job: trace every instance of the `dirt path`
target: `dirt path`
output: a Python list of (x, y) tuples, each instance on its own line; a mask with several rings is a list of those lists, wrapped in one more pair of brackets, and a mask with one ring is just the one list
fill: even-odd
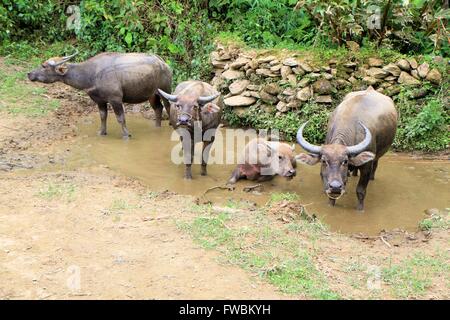
[[(192, 200), (184, 196), (165, 194), (152, 198), (145, 194), (145, 189), (113, 174), (104, 168), (88, 172), (79, 172), (59, 174), (4, 174), (0, 180), (1, 197), (0, 218), (0, 299), (41, 299), (87, 298), (104, 299), (245, 299), (251, 297), (257, 299), (277, 299), (286, 297), (269, 285), (261, 283), (257, 278), (236, 267), (221, 264), (216, 253), (201, 248), (193, 243), (189, 236), (179, 231), (174, 224), (178, 216), (188, 213)], [(76, 278), (79, 273), (79, 288)]]

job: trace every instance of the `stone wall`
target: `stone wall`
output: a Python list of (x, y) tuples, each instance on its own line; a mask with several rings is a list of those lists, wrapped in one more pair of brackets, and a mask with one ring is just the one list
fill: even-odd
[(333, 98), (352, 91), (363, 90), (370, 85), (380, 92), (389, 96), (393, 96), (399, 93), (401, 86), (413, 86), (413, 98), (421, 98), (428, 94), (427, 88), (421, 85), (425, 82), (437, 85), (442, 81), (442, 74), (436, 69), (431, 68), (426, 62), (420, 63), (414, 58), (388, 62), (376, 57), (369, 58), (365, 61), (344, 61), (339, 63), (337, 59), (315, 63), (298, 53), (282, 51), (276, 53), (246, 50), (218, 45), (217, 49), (211, 53), (211, 62), (216, 74), (211, 83), (224, 94), (224, 104), (232, 108), (238, 115), (250, 106), (259, 107), (268, 112), (273, 112), (275, 107), (278, 113), (283, 113), (293, 109), (298, 109), (307, 102), (312, 102), (335, 105), (340, 102)]

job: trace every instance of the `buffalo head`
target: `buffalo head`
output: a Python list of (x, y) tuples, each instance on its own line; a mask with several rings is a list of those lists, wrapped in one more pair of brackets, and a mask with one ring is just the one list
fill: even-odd
[(345, 193), (345, 189), (348, 175), (348, 165), (358, 167), (374, 159), (375, 157), (374, 153), (367, 151), (363, 151), (371, 144), (372, 136), (370, 130), (364, 124), (360, 123), (365, 132), (365, 138), (359, 144), (352, 146), (347, 146), (340, 144), (327, 144), (320, 146), (313, 145), (306, 141), (303, 136), (303, 129), (307, 123), (304, 123), (299, 129), (297, 135), (297, 140), (301, 147), (310, 154), (300, 153), (296, 158), (299, 162), (310, 165), (314, 165), (321, 161), (321, 176), (323, 183), (324, 191), (330, 199), (336, 199)]
[(45, 83), (52, 83), (60, 80), (62, 75), (63, 77), (66, 72), (68, 67), (64, 64), (78, 54), (77, 52), (69, 56), (61, 57), (57, 57), (51, 58), (46, 61), (38, 68), (28, 73), (29, 80), (33, 81), (37, 81)]
[(158, 88), (159, 93), (170, 102), (175, 109), (176, 113), (176, 126), (185, 126), (189, 127), (193, 126), (195, 121), (202, 121), (202, 113), (214, 113), (219, 111), (221, 109), (216, 105), (210, 102), (214, 100), (220, 95), (219, 93), (208, 96), (200, 97), (193, 95), (184, 94), (182, 95), (175, 95), (169, 94)]

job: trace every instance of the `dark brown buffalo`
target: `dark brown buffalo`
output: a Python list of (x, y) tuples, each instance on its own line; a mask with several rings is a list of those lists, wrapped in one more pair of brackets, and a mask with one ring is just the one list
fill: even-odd
[(296, 162), (294, 152), (294, 147), (287, 144), (275, 141), (268, 141), (262, 138), (257, 138), (252, 140), (246, 145), (242, 158), (228, 181), (228, 184), (235, 184), (239, 179), (255, 180), (259, 182), (266, 181), (272, 179), (276, 174), (291, 179), (296, 175)]
[(348, 94), (332, 114), (328, 124), (328, 130), (325, 144), (321, 146), (312, 145), (305, 140), (302, 133), (306, 123), (301, 126), (297, 134), (298, 143), (310, 154), (301, 154), (296, 158), (301, 162), (311, 165), (321, 162), (321, 174), (324, 190), (329, 198), (330, 203), (334, 205), (336, 200), (345, 192), (349, 166), (354, 170), (360, 170), (360, 177), (356, 191), (358, 202), (357, 210), (363, 210), (367, 186), (369, 181), (374, 179), (379, 158), (387, 152), (395, 137), (398, 116), (392, 99), (380, 93), (370, 87), (366, 90)]
[(215, 137), (215, 132), (220, 123), (221, 115), (221, 106), (220, 93), (207, 83), (199, 81), (186, 81), (179, 84), (172, 95), (160, 89), (159, 93), (164, 97), (171, 102), (170, 115), (170, 124), (180, 135), (184, 156), (184, 162), (186, 166), (185, 175), (185, 179), (192, 179), (192, 173), (191, 168), (193, 161), (195, 144), (199, 141), (203, 143), (201, 175), (207, 175), (207, 164), (210, 150)]
[(101, 120), (100, 135), (106, 135), (107, 109), (107, 102), (111, 105), (122, 128), (123, 137), (127, 139), (130, 135), (126, 126), (123, 103), (141, 103), (149, 100), (156, 113), (156, 126), (160, 126), (163, 107), (163, 102), (169, 113), (169, 103), (165, 99), (161, 99), (157, 92), (158, 87), (168, 91), (171, 91), (172, 72), (166, 63), (159, 56), (140, 53), (103, 53), (93, 57), (82, 63), (67, 63), (73, 56), (51, 58), (43, 63), (41, 67), (34, 70), (27, 75), (31, 81), (37, 81), (45, 83), (53, 83), (59, 81), (78, 89), (84, 90), (98, 106)]

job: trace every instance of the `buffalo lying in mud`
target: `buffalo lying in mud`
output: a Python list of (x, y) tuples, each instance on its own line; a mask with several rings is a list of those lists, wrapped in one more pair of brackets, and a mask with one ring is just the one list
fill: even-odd
[(325, 193), (329, 198), (330, 204), (334, 205), (336, 200), (345, 193), (345, 188), (348, 176), (349, 165), (360, 172), (360, 177), (356, 191), (358, 202), (357, 210), (363, 210), (367, 186), (369, 181), (374, 179), (379, 158), (387, 152), (395, 137), (398, 116), (392, 99), (380, 93), (370, 87), (366, 90), (348, 94), (332, 114), (328, 124), (328, 130), (325, 144), (321, 146), (312, 145), (303, 138), (303, 130), (306, 123), (299, 128), (297, 135), (298, 144), (310, 154), (300, 154), (297, 158), (300, 162), (313, 165), (321, 161), (321, 176)]
[(186, 81), (179, 84), (172, 95), (159, 88), (159, 93), (164, 97), (171, 102), (170, 115), (169, 119), (172, 127), (179, 133), (182, 144), (184, 156), (184, 162), (186, 166), (184, 178), (188, 179), (192, 179), (192, 173), (191, 168), (194, 155), (194, 147), (197, 142), (203, 142), (201, 175), (207, 175), (207, 164), (210, 150), (215, 137), (215, 132), (220, 123), (222, 107), (221, 106), (220, 93), (210, 85), (204, 82), (198, 81)]
[(296, 161), (294, 151), (294, 147), (287, 144), (275, 141), (268, 141), (262, 138), (257, 138), (252, 140), (246, 145), (242, 159), (232, 174), (228, 182), (229, 186), (235, 183), (240, 179), (255, 180), (259, 182), (266, 181), (272, 179), (276, 174), (291, 179), (296, 175)]
[(44, 62), (41, 67), (34, 70), (27, 75), (31, 81), (37, 81), (45, 83), (53, 83), (59, 81), (78, 89), (84, 90), (98, 106), (101, 120), (100, 135), (106, 135), (107, 109), (107, 102), (111, 105), (122, 128), (123, 138), (130, 137), (126, 124), (123, 103), (141, 103), (149, 100), (156, 113), (156, 126), (160, 126), (163, 107), (163, 103), (168, 113), (170, 105), (165, 99), (161, 99), (157, 92), (158, 87), (170, 91), (172, 79), (172, 72), (166, 63), (158, 56), (139, 53), (102, 53), (81, 63), (66, 63), (77, 54), (69, 56), (52, 58)]

